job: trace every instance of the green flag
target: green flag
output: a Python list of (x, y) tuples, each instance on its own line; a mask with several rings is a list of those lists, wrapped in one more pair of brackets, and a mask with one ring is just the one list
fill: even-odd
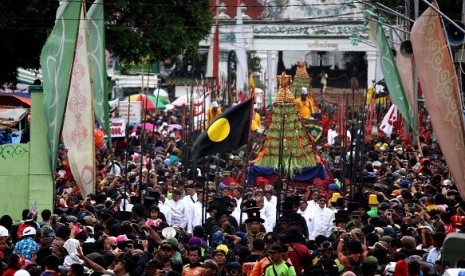
[(322, 136), (324, 131), (322, 126), (314, 123), (309, 123), (311, 124), (306, 125), (307, 130), (314, 142), (318, 142), (321, 137)]
[(42, 50), (40, 61), (42, 70), (43, 78), (44, 101), (46, 107), (45, 112), (48, 128), (49, 157), (51, 164), (52, 174), (55, 170), (57, 161), (57, 155), (60, 136), (63, 124), (64, 113), (66, 106), (70, 83), (71, 74), (77, 37), (82, 1), (63, 1), (58, 8), (55, 25)]
[(417, 126), (416, 121), (410, 114), (408, 101), (406, 95), (394, 57), (386, 36), (383, 29), (381, 24), (377, 23), (376, 26), (376, 31), (375, 35), (378, 46), (381, 53), (381, 69), (385, 79), (385, 81), (390, 93), (392, 102), (395, 104), (399, 111), (415, 133), (417, 130)]
[(94, 112), (96, 118), (105, 131), (108, 137), (110, 138), (111, 134), (109, 130), (109, 112), (108, 91), (107, 68), (106, 64), (105, 45), (104, 13), (104, 7), (103, 0), (95, 0), (95, 1), (90, 8), (87, 15), (90, 41), (90, 59), (92, 70), (92, 88), (94, 95)]

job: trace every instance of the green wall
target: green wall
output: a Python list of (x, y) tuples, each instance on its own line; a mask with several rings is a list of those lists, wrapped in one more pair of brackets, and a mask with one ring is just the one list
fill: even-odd
[(32, 86), (28, 89), (31, 93), (31, 116), (30, 143), (26, 144), (18, 144), (4, 145), (0, 146), (0, 216), (8, 214), (15, 220), (21, 219), (21, 213), (23, 209), (34, 207), (39, 212), (46, 208), (52, 210), (54, 185), (48, 158), (47, 141), (47, 131), (44, 110), (42, 86)]
[(29, 203), (29, 165), (30, 155), (29, 144), (10, 144), (0, 146), (0, 214), (1, 216), (7, 214), (16, 220), (21, 218), (21, 213), (23, 209), (28, 207)]

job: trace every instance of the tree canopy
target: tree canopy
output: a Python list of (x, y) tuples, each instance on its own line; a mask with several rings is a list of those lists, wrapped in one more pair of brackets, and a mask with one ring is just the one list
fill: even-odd
[(0, 67), (0, 84), (4, 84), (14, 86), (16, 82), (16, 71), (18, 67), (36, 69), (40, 67), (39, 59), (42, 48), (47, 38), (49, 31), (53, 28), (58, 1), (40, 0), (15, 1), (10, 0), (5, 1), (0, 1), (0, 10), (2, 10), (2, 15), (0, 18), (0, 59), (3, 63)]
[(210, 33), (213, 20), (208, 0), (174, 0), (168, 1), (124, 0), (107, 0), (105, 8), (106, 30), (106, 38), (107, 46), (122, 62), (155, 62), (181, 54), (187, 49), (197, 49), (200, 41), (206, 38)]
[[(107, 0), (103, 2), (105, 6), (106, 47), (121, 61), (127, 63), (152, 63), (181, 54), (186, 49), (197, 49), (200, 41), (204, 39), (209, 35), (213, 21), (208, 0), (172, 0), (168, 1), (124, 0)], [(2, 62), (0, 69), (0, 84), (13, 86), (16, 82), (16, 71), (18, 67), (36, 69), (40, 67), (39, 57), (43, 46), (54, 25), (55, 15), (60, 1), (46, 0), (32, 0), (16, 1), (9, 0), (0, 2), (0, 8), (3, 12), (0, 22), (0, 55)], [(87, 8), (91, 6), (92, 0), (87, 2)]]

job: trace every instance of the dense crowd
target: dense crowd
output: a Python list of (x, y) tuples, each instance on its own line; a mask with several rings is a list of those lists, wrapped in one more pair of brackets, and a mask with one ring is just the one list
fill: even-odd
[[(465, 205), (451, 180), (445, 163), (427, 125), (417, 144), (393, 135), (389, 137), (379, 135), (362, 144), (366, 155), (359, 162), (359, 174), (356, 178), (357, 190), (340, 179), (344, 167), (350, 163), (350, 155), (340, 146), (341, 141), (332, 134), (331, 142), (318, 145), (322, 162), (329, 169), (328, 178), (301, 186), (284, 183), (280, 186), (264, 178), (254, 183), (245, 183), (244, 167), (250, 162), (243, 152), (228, 152), (223, 155), (209, 157), (197, 165), (184, 158), (191, 142), (183, 129), (168, 129), (169, 124), (180, 124), (184, 119), (181, 110), (154, 113), (147, 119), (156, 126), (152, 131), (145, 131), (139, 126), (133, 126), (127, 139), (115, 139), (110, 147), (100, 149), (97, 159), (99, 170), (95, 194), (82, 196), (70, 173), (64, 146), (60, 151), (60, 163), (56, 175), (56, 202), (53, 210), (23, 210), (21, 223), (14, 223), (9, 214), (0, 217), (0, 258), (3, 263), (2, 276), (73, 275), (237, 275), (269, 276), (294, 275), (440, 275), (450, 267), (465, 267), (465, 258), (453, 264), (442, 262), (443, 243), (448, 233), (461, 232), (465, 217)], [(353, 137), (357, 135), (357, 129), (352, 129)]]

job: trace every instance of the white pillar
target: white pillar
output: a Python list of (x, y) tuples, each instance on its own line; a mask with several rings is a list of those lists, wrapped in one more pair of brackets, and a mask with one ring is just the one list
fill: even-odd
[(367, 71), (367, 87), (372, 87), (373, 85), (373, 81), (375, 80), (376, 76), (376, 63), (377, 51), (367, 51), (366, 53), (366, 57), (368, 66)]

